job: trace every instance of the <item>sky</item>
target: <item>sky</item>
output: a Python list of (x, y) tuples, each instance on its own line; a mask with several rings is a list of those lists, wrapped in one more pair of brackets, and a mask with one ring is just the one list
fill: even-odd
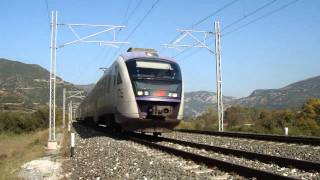
[[(189, 29), (198, 22), (214, 12), (230, 3), (232, 4), (208, 18), (192, 29), (213, 32), (214, 21), (219, 21), (221, 26), (221, 54), (222, 64), (223, 94), (227, 96), (242, 97), (248, 96), (254, 89), (267, 89), (280, 88), (297, 81), (320, 75), (320, 0), (302, 0), (298, 1), (286, 0), (240, 0), (233, 2), (233, 0), (159, 0), (156, 4), (156, 0), (30, 0), (26, 1), (16, 0), (0, 0), (0, 57), (32, 64), (38, 64), (48, 69), (50, 65), (50, 14), (52, 10), (58, 10), (58, 23), (80, 23), (118, 25), (126, 25), (121, 31), (117, 31), (117, 40), (125, 41), (129, 34), (134, 33), (128, 38), (129, 45), (122, 45), (120, 49), (96, 44), (80, 43), (67, 46), (58, 49), (57, 60), (57, 74), (67, 81), (77, 84), (84, 84), (95, 83), (103, 73), (99, 68), (109, 66), (119, 54), (124, 52), (129, 47), (140, 47), (153, 48), (159, 50), (161, 54), (175, 58), (181, 67), (185, 84), (185, 91), (192, 91), (201, 90), (216, 91), (215, 76), (215, 56), (206, 49), (194, 48), (187, 49), (181, 53), (175, 49), (164, 48), (163, 44), (173, 41), (178, 35), (177, 29)], [(58, 46), (76, 39), (66, 26), (58, 26)], [(101, 28), (75, 28), (81, 37), (102, 30)], [(111, 34), (99, 35), (95, 40), (110, 40)], [(214, 39), (210, 38), (207, 42), (210, 48), (214, 48)], [(294, 3), (274, 13), (270, 13), (290, 2)], [(191, 43), (191, 39), (187, 39), (182, 43)], [(153, 7), (149, 14), (145, 16), (152, 6)]]

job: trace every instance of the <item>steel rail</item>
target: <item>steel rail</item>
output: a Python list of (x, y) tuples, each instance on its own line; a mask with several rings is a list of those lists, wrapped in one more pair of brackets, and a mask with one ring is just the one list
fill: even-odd
[(194, 148), (203, 149), (204, 149), (208, 151), (220, 152), (218, 153), (233, 155), (239, 157), (243, 157), (247, 159), (256, 160), (266, 163), (272, 163), (276, 164), (280, 166), (289, 167), (294, 167), (302, 170), (309, 171), (313, 171), (320, 172), (320, 163), (310, 161), (293, 159), (284, 157), (268, 155), (266, 154), (250, 152), (242, 150), (233, 149), (210, 145), (197, 143), (169, 138), (162, 137), (158, 137), (158, 139), (157, 140), (169, 142)]
[[(106, 128), (89, 125), (85, 125), (83, 124), (81, 125), (88, 126), (93, 129), (108, 135), (119, 138), (123, 139), (124, 138), (146, 146), (166, 152), (183, 158), (188, 159), (200, 164), (204, 164), (209, 167), (216, 167), (223, 171), (229, 172), (233, 172), (241, 176), (248, 178), (254, 177), (258, 179), (268, 179), (272, 178), (279, 179), (297, 179), (297, 178), (285, 176), (278, 174), (266, 171), (248, 167), (220, 160), (188, 152), (180, 150), (166, 146), (155, 143), (150, 140), (158, 140), (162, 138), (155, 138), (151, 136), (145, 135), (140, 135), (135, 133), (119, 134), (112, 131), (106, 131)], [(149, 140), (144, 140), (148, 138)]]
[(252, 133), (232, 132), (224, 132), (210, 131), (192, 130), (182, 129), (178, 129), (174, 131), (197, 134), (209, 135), (218, 136), (231, 137), (242, 138), (258, 140), (272, 141), (288, 143), (292, 143), (309, 145), (320, 146), (320, 138), (315, 137), (295, 136), (287, 136), (277, 135), (257, 134)]
[(228, 162), (217, 159), (212, 158), (196, 154), (180, 150), (166, 146), (162, 145), (146, 140), (137, 137), (127, 136), (126, 136), (128, 139), (143, 145), (156, 149), (181, 157), (185, 159), (188, 159), (198, 163), (207, 165), (209, 167), (216, 167), (220, 169), (221, 170), (228, 172), (234, 172), (241, 176), (243, 176), (247, 178), (251, 178), (254, 177), (258, 179), (296, 179), (294, 178), (285, 176), (262, 170), (260, 170)]

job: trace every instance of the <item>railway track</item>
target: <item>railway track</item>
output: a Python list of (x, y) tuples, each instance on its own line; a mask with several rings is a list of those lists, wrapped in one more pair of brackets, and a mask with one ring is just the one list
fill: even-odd
[(203, 164), (209, 167), (216, 167), (224, 171), (238, 174), (247, 178), (268, 179), (276, 178), (277, 179), (297, 179), (293, 177), (283, 176), (283, 175), (258, 169), (252, 168), (246, 166), (233, 163), (214, 158), (201, 155), (194, 153), (189, 152), (182, 150), (159, 144), (153, 141), (149, 141), (152, 139), (147, 140), (144, 138), (139, 137), (135, 136), (134, 137), (128, 136), (127, 137), (127, 138), (133, 141), (144, 145), (153, 148), (172, 154), (173, 154), (180, 157), (191, 160), (200, 164)]
[(282, 157), (263, 154), (261, 153), (257, 153), (240, 150), (229, 148), (222, 147), (203, 144), (191, 142), (175, 139), (162, 137), (158, 137), (158, 140), (163, 141), (174, 143), (190, 147), (202, 149), (209, 151), (218, 152), (220, 153), (233, 155), (239, 157), (243, 157), (247, 159), (256, 160), (266, 163), (272, 163), (276, 164), (280, 166), (289, 167), (294, 167), (302, 170), (309, 171), (319, 171), (320, 173), (320, 163), (310, 161), (300, 160)]
[[(281, 179), (297, 179), (301, 177), (297, 176), (292, 176), (274, 171), (266, 170), (262, 168), (254, 168), (247, 165), (232, 162), (220, 158), (216, 158), (199, 153), (196, 153), (185, 149), (192, 148), (197, 149), (200, 151), (204, 150), (209, 153), (218, 153), (233, 157), (234, 156), (239, 158), (257, 161), (268, 164), (276, 164), (282, 169), (281, 167), (286, 167), (292, 170), (292, 167), (309, 172), (320, 172), (320, 164), (315, 162), (306, 161), (287, 158), (256, 153), (209, 145), (175, 139), (171, 138), (159, 137), (156, 138), (152, 136), (139, 134), (135, 133), (122, 134), (122, 135), (112, 133), (108, 131), (102, 127), (95, 127), (94, 129), (105, 133), (110, 135), (119, 137), (130, 140), (139, 144), (171, 154), (178, 156), (185, 159), (191, 160), (199, 164), (205, 165), (210, 168), (211, 167), (216, 167), (221, 170), (227, 172), (231, 173), (235, 173), (239, 175), (247, 178), (268, 179), (274, 178)], [(170, 145), (164, 145), (163, 142), (176, 144), (185, 147), (183, 148), (177, 148)]]
[(226, 155), (230, 155), (252, 160), (256, 160), (264, 163), (271, 164), (276, 164), (281, 167), (285, 167), (290, 168), (294, 167), (300, 170), (304, 170), (310, 172), (320, 172), (320, 163), (315, 162), (293, 159), (282, 157), (263, 154), (221, 147), (197, 143), (175, 139), (162, 137), (158, 137), (156, 138), (145, 135), (133, 134), (129, 134), (127, 138), (139, 143), (147, 146), (153, 148), (167, 152), (183, 158), (192, 160), (200, 164), (204, 164), (210, 167), (214, 166), (224, 171), (230, 172), (234, 172), (240, 175), (245, 177), (250, 178), (254, 177), (260, 179), (268, 179), (272, 178), (283, 179), (294, 179), (297, 177), (290, 177), (264, 170), (253, 168), (247, 166), (234, 163), (217, 159), (186, 151), (157, 143), (158, 142), (167, 142), (198, 149), (205, 150), (209, 152), (221, 153)]
[(261, 134), (248, 133), (232, 132), (226, 132), (208, 131), (192, 130), (182, 129), (178, 129), (174, 131), (187, 133), (200, 134), (204, 135), (221, 136), (225, 137), (242, 138), (258, 140), (271, 141), (275, 142), (292, 143), (310, 145), (320, 146), (320, 138), (314, 137), (293, 136), (291, 136), (273, 135)]

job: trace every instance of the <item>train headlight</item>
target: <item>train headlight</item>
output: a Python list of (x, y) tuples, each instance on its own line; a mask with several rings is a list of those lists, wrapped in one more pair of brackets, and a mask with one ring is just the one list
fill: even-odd
[(148, 96), (149, 95), (149, 91), (144, 91), (144, 95)]
[(172, 97), (176, 97), (174, 98), (178, 97), (178, 94), (177, 93), (172, 93)]
[(137, 91), (137, 95), (142, 96), (143, 95), (143, 91)]
[(169, 97), (172, 97), (172, 93), (170, 91), (168, 94)]

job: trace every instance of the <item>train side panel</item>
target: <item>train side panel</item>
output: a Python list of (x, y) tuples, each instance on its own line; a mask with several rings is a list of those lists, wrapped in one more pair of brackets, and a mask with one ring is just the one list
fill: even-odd
[(117, 83), (114, 89), (115, 92), (117, 92), (117, 95), (115, 96), (116, 100), (115, 112), (114, 112), (116, 116), (116, 122), (121, 124), (124, 120), (124, 119), (120, 117), (124, 116), (126, 118), (139, 118), (139, 112), (132, 85), (126, 65), (123, 59), (121, 58), (117, 61), (118, 63), (118, 68)]

